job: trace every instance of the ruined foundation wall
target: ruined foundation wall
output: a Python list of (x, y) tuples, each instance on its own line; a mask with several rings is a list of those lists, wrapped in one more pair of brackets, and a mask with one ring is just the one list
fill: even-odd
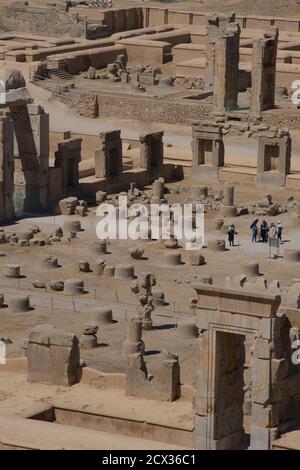
[[(144, 21), (144, 26), (148, 26), (168, 24), (188, 24), (198, 26), (205, 26), (206, 22), (206, 14), (201, 12), (193, 11), (178, 10), (169, 8), (157, 7), (148, 7), (143, 9)], [(268, 17), (256, 15), (238, 16), (236, 18), (242, 29), (264, 29), (266, 26), (271, 25), (277, 26), (280, 30), (294, 32), (300, 32), (300, 19), (298, 18), (268, 16)]]
[(72, 14), (68, 14), (62, 9), (51, 8), (16, 5), (6, 6), (1, 9), (0, 18), (0, 32), (15, 31), (19, 31), (29, 33), (40, 34), (48, 36), (61, 36), (82, 37), (86, 37), (86, 22)]
[[(157, 100), (154, 98), (148, 98), (143, 96), (143, 98), (127, 96), (122, 96), (114, 94), (98, 94), (99, 115), (104, 115), (108, 117), (115, 117), (117, 114), (120, 119), (132, 119), (155, 122), (162, 122), (172, 124), (179, 124), (190, 125), (201, 116), (204, 120), (208, 118), (213, 106), (204, 103), (196, 104), (188, 100), (185, 102), (173, 102), (165, 100)], [(93, 114), (93, 109), (91, 109), (91, 117)]]
[[(198, 121), (200, 117), (205, 120), (210, 118), (212, 107), (209, 103), (196, 103), (191, 100), (182, 100), (181, 102), (169, 101), (161, 99), (159, 101), (152, 98), (143, 96), (142, 98), (115, 94), (104, 93), (98, 95), (99, 115), (105, 115), (108, 117), (114, 117), (118, 115), (120, 119), (133, 119), (145, 121), (154, 121), (164, 123), (173, 124), (192, 125), (193, 122)], [(270, 110), (263, 112), (263, 120), (268, 126), (287, 127), (290, 129), (298, 129), (300, 124), (300, 117), (297, 110), (283, 110), (281, 109), (279, 113), (278, 110)], [(86, 112), (86, 116), (93, 117), (94, 112), (94, 108), (91, 104), (91, 109), (85, 108)], [(82, 99), (87, 99), (85, 94)]]

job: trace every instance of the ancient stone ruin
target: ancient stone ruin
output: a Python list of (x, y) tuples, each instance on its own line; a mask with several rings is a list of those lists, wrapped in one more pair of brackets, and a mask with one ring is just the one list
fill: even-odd
[(205, 0), (196, 5), (135, 2), (118, 4), (104, 0), (38, 1), (39, 5), (29, 1), (2, 2), (0, 13), (0, 439), (0, 450), (96, 450), (112, 456), (142, 450), (161, 456), (194, 456), (203, 466), (203, 450), (299, 450), (300, 435), (300, 259), (299, 238), (300, 216), (300, 92), (300, 5), (295, 2), (230, 2), (237, 11), (228, 13), (228, 5), (220, 1), (213, 12)]

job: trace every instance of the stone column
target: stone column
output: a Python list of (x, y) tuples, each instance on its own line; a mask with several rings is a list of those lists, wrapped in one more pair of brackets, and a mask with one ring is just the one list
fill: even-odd
[(123, 356), (126, 357), (132, 354), (139, 353), (144, 353), (144, 343), (142, 340), (142, 319), (138, 317), (131, 317), (128, 322), (127, 337), (123, 344)]
[(55, 153), (55, 167), (61, 168), (61, 174), (62, 196), (65, 197), (68, 195), (68, 189), (71, 187), (76, 187), (79, 183), (79, 164), (81, 160), (81, 147), (82, 139), (74, 139), (70, 138), (59, 143), (58, 145), (58, 149)]
[(224, 205), (229, 206), (235, 205), (234, 204), (234, 185), (232, 184), (226, 184), (224, 187), (224, 197), (223, 201)]
[(286, 182), (286, 178), (290, 171), (291, 161), (291, 153), (292, 143), (290, 134), (288, 129), (279, 129), (276, 135), (271, 137), (268, 132), (261, 132), (259, 135), (258, 144), (257, 167), (257, 175), (256, 182), (257, 186), (273, 185), (277, 187), (280, 186), (285, 186)]
[(14, 140), (13, 135), (13, 123), (8, 112), (1, 111), (0, 118), (0, 221), (5, 222), (11, 220), (15, 215), (13, 202), (14, 180), (14, 165), (13, 144)]
[(269, 26), (265, 32), (263, 38), (258, 39), (254, 39), (253, 43), (252, 66), (252, 84), (251, 107), (251, 115), (256, 118), (260, 118), (262, 111), (274, 107), (275, 103), (276, 70), (276, 63), (278, 43), (278, 28)]
[(49, 160), (49, 116), (41, 106), (33, 104), (11, 107), (11, 113), (14, 125), (15, 137), (15, 176), (14, 181), (15, 185), (14, 202), (16, 213), (20, 214), (25, 211), (29, 212), (42, 211), (47, 209), (48, 205), (48, 182)]
[(239, 65), (239, 54), (240, 28), (238, 24), (231, 24), (223, 34), (216, 39), (215, 60), (215, 71), (214, 94), (215, 111), (220, 112), (230, 111), (236, 109), (238, 105), (238, 87)]
[(213, 85), (215, 80), (215, 58), (216, 40), (218, 36), (225, 32), (227, 26), (235, 21), (235, 14), (233, 13), (228, 16), (223, 15), (209, 14), (207, 17), (207, 23), (206, 27), (207, 31), (206, 42), (206, 85)]
[(117, 177), (122, 174), (122, 149), (121, 130), (116, 130), (118, 131), (104, 132), (99, 134), (100, 144), (99, 149), (95, 153), (95, 174), (97, 178), (106, 178)]
[(163, 140), (164, 131), (152, 133), (142, 134), (139, 136), (140, 144), (140, 167), (145, 168), (149, 177), (160, 176), (162, 170), (163, 162), (163, 145), (162, 138)]

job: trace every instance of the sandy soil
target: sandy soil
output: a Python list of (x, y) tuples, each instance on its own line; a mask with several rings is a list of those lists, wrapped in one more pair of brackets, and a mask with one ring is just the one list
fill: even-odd
[[(0, 276), (0, 285), (8, 300), (16, 291), (30, 293), (32, 304), (36, 310), (23, 314), (11, 314), (6, 307), (1, 312), (0, 336), (9, 336), (13, 343), (7, 347), (9, 357), (19, 356), (24, 338), (35, 324), (52, 323), (73, 331), (80, 336), (84, 326), (89, 322), (89, 312), (97, 305), (111, 306), (117, 322), (110, 326), (102, 327), (99, 332), (99, 347), (91, 351), (82, 351), (82, 356), (88, 365), (107, 372), (124, 372), (126, 364), (120, 357), (126, 333), (125, 319), (137, 311), (137, 299), (130, 289), (130, 282), (98, 277), (93, 273), (79, 273), (76, 269), (76, 263), (81, 259), (88, 260), (93, 267), (94, 258), (89, 249), (89, 242), (96, 240), (95, 227), (97, 220), (91, 207), (89, 216), (81, 220), (85, 231), (79, 233), (77, 238), (70, 243), (65, 239), (51, 246), (39, 247), (13, 247), (6, 244), (1, 246), (1, 252), (7, 256), (0, 256), (0, 273), (5, 263), (21, 263), (23, 278), (18, 281)], [(284, 248), (298, 247), (298, 232), (289, 215), (284, 213), (280, 218), (284, 226), (284, 243), (281, 247), (281, 257), (277, 260), (269, 259), (269, 248), (261, 243), (251, 244), (249, 226), (255, 216), (249, 215), (240, 217), (233, 220), (227, 219), (226, 223), (235, 223), (238, 234), (236, 238), (236, 245), (225, 252), (216, 254), (203, 249), (207, 264), (197, 267), (191, 266), (189, 261), (190, 253), (181, 248), (183, 264), (171, 269), (162, 265), (162, 257), (164, 250), (160, 242), (141, 242), (145, 249), (145, 260), (131, 260), (127, 249), (137, 242), (112, 240), (109, 249), (110, 254), (103, 256), (107, 264), (114, 265), (122, 262), (133, 263), (137, 277), (142, 272), (147, 271), (155, 273), (157, 280), (157, 287), (164, 291), (168, 305), (155, 310), (153, 317), (155, 327), (153, 331), (145, 332), (143, 336), (146, 346), (146, 359), (150, 367), (158, 359), (160, 350), (167, 349), (179, 353), (183, 383), (195, 385), (197, 365), (197, 340), (186, 341), (179, 338), (175, 326), (183, 318), (192, 318), (192, 312), (188, 306), (189, 300), (196, 295), (190, 285), (197, 275), (213, 274), (215, 284), (224, 285), (226, 275), (243, 274), (243, 263), (250, 261), (259, 261), (261, 270), (269, 281), (276, 277), (281, 283), (282, 287), (287, 287), (291, 278), (300, 278), (300, 268), (297, 264), (292, 266), (284, 260)], [(32, 286), (32, 282), (37, 279), (48, 282), (52, 279), (64, 279), (80, 277), (84, 280), (87, 293), (76, 298), (75, 307), (72, 298), (49, 290), (37, 289)], [(265, 191), (236, 185), (236, 204), (242, 206), (264, 195)], [(50, 217), (33, 218), (32, 221), (38, 223), (43, 234), (50, 233), (57, 226), (62, 225), (64, 217)], [(225, 234), (213, 230), (214, 219), (219, 216), (217, 211), (209, 211), (205, 216), (205, 231), (206, 241), (212, 238), (226, 238)], [(189, 201), (189, 183), (188, 179), (184, 183), (168, 185), (172, 188), (181, 187), (181, 193), (168, 195), (169, 203)], [(48, 269), (42, 266), (41, 257), (46, 254), (58, 256), (60, 267), (55, 269)], [(284, 202), (291, 193), (286, 191), (273, 192), (274, 201)], [(17, 232), (29, 223), (30, 218), (8, 228)], [(268, 222), (277, 221), (278, 217), (267, 217)]]

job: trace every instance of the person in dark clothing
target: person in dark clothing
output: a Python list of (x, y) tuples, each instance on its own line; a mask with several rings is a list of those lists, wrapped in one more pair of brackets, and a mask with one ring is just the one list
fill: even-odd
[(228, 229), (228, 238), (229, 244), (230, 246), (234, 246), (234, 243), (235, 235), (237, 232), (235, 231), (235, 227), (234, 225), (230, 225)]
[(259, 219), (255, 219), (252, 223), (250, 227), (250, 229), (252, 233), (252, 243), (255, 242), (257, 242), (258, 228), (257, 226)]
[(281, 243), (282, 241), (282, 237), (283, 227), (280, 221), (278, 221), (276, 225), (276, 232), (277, 238)]
[(268, 237), (269, 227), (266, 221), (264, 219), (260, 227), (260, 234), (261, 240), (263, 243), (267, 243), (268, 241)]

